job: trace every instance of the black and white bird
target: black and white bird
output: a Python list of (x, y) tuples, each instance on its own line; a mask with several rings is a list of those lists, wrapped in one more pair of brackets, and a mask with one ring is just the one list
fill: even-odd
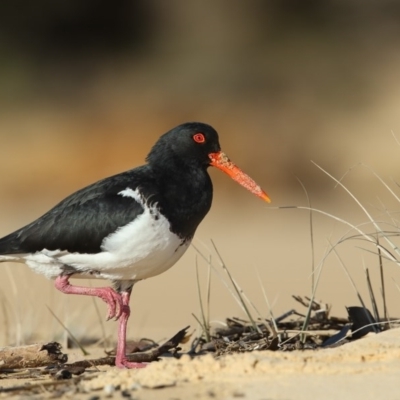
[[(96, 296), (105, 301), (108, 307), (108, 319), (113, 318), (119, 319), (116, 366), (122, 368), (139, 368), (145, 364), (129, 362), (126, 357), (126, 328), (130, 312), (129, 301), (132, 288), (136, 282), (162, 273), (174, 265), (188, 248), (198, 226), (211, 207), (213, 190), (211, 180), (206, 169), (210, 166), (217, 167), (254, 194), (268, 202), (270, 198), (254, 181), (233, 164), (221, 150), (217, 132), (207, 124), (194, 122), (180, 125), (161, 136), (148, 154), (146, 164), (125, 172), (103, 179), (72, 194), (35, 221), (0, 239), (0, 262), (23, 262), (36, 272), (55, 280), (55, 287), (63, 293)], [(105, 278), (112, 282), (112, 287), (84, 287), (72, 285), (69, 278)]]

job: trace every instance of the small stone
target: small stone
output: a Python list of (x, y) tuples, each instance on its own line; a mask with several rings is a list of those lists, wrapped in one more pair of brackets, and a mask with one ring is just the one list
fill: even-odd
[(131, 398), (131, 394), (130, 391), (129, 391), (126, 389), (122, 391), (121, 392), (122, 397), (127, 398)]
[(55, 378), (58, 380), (62, 380), (71, 379), (72, 377), (72, 375), (70, 371), (66, 369), (64, 369), (59, 371), (55, 374)]
[(105, 394), (109, 396), (113, 394), (116, 390), (116, 387), (112, 384), (108, 384), (104, 386), (103, 390)]
[(138, 384), (140, 383), (134, 382), (136, 383), (132, 383), (130, 387), (129, 386), (130, 390), (138, 390), (142, 388), (142, 385)]

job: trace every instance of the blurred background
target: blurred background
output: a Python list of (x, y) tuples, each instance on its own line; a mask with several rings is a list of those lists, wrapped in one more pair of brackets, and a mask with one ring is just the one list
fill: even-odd
[[(332, 313), (345, 316), (345, 306), (358, 305), (357, 297), (341, 265), (342, 261), (368, 300), (364, 268), (369, 268), (380, 307), (380, 286), (376, 250), (359, 241), (348, 241), (337, 247), (339, 259), (333, 252), (324, 260), (325, 252), (351, 229), (347, 225), (320, 214), (314, 214), (314, 251), (311, 245), (309, 214), (306, 210), (276, 208), (282, 206), (309, 206), (301, 181), (313, 206), (357, 225), (369, 220), (352, 198), (310, 161), (315, 162), (344, 183), (378, 221), (388, 220), (387, 230), (397, 230), (396, 213), (400, 205), (366, 165), (371, 168), (397, 192), (400, 127), (400, 3), (394, 0), (345, 0), (327, 1), (303, 0), (209, 0), (197, 2), (149, 0), (87, 1), (14, 0), (0, 3), (0, 233), (1, 237), (38, 217), (70, 193), (97, 180), (141, 164), (159, 135), (185, 121), (203, 121), (217, 128), (224, 152), (267, 190), (273, 202), (269, 207), (217, 171), (210, 171), (215, 185), (214, 206), (198, 231), (194, 244), (212, 259), (222, 277), (226, 279), (210, 243), (212, 238), (233, 275), (264, 316), (269, 316), (261, 286), (266, 290), (276, 316), (298, 305), (290, 298), (292, 294), (311, 295), (311, 264), (323, 265), (316, 298), (333, 305)], [(62, 295), (53, 288), (52, 283), (21, 265), (0, 265), (0, 346), (40, 338), (53, 341), (63, 331), (45, 306), (50, 307), (78, 337), (101, 337), (100, 323), (92, 299)], [(180, 262), (165, 274), (137, 285), (132, 300), (131, 337), (150, 336), (158, 340), (189, 324), (197, 326), (190, 313), (199, 313), (196, 277), (196, 250), (190, 249)], [(212, 273), (211, 318), (215, 320), (244, 315), (216, 273)], [(385, 262), (386, 288), (390, 316), (399, 315), (399, 266)], [(201, 283), (204, 293), (208, 266), (197, 256)], [(105, 334), (115, 338), (116, 323), (104, 324)], [(374, 232), (372, 225), (359, 225), (365, 232)], [(97, 301), (102, 318), (106, 307)]]

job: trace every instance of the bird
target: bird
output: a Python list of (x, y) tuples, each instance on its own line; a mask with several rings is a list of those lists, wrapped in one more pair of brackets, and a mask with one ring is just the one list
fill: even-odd
[[(212, 166), (221, 170), (252, 193), (267, 202), (271, 202), (266, 192), (228, 158), (221, 148), (217, 131), (209, 125), (201, 122), (188, 122), (175, 127), (161, 136), (150, 150), (145, 164), (124, 172), (102, 179), (71, 194), (43, 215), (31, 223), (0, 239), (0, 262), (15, 262), (24, 263), (34, 271), (54, 281), (54, 287), (63, 293), (93, 296), (100, 298), (106, 303), (108, 310), (107, 319), (118, 319), (118, 331), (115, 364), (117, 368), (141, 368), (147, 364), (128, 361), (126, 354), (127, 323), (130, 313), (129, 302), (133, 286), (138, 282), (165, 272), (177, 262), (189, 247), (198, 226), (210, 209), (213, 195), (213, 185), (207, 169)], [(84, 287), (72, 284), (69, 280), (75, 278), (105, 279), (111, 281), (111, 285), (104, 287)]]

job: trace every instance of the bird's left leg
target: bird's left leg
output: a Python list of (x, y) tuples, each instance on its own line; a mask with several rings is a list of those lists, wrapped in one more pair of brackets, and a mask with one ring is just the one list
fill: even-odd
[(93, 296), (98, 297), (105, 301), (108, 307), (108, 319), (114, 318), (117, 319), (122, 315), (122, 309), (123, 307), (121, 295), (114, 290), (113, 288), (109, 287), (101, 287), (97, 288), (91, 287), (83, 287), (79, 286), (71, 285), (69, 281), (70, 275), (59, 275), (55, 280), (55, 287), (62, 292), (66, 294), (76, 294)]

